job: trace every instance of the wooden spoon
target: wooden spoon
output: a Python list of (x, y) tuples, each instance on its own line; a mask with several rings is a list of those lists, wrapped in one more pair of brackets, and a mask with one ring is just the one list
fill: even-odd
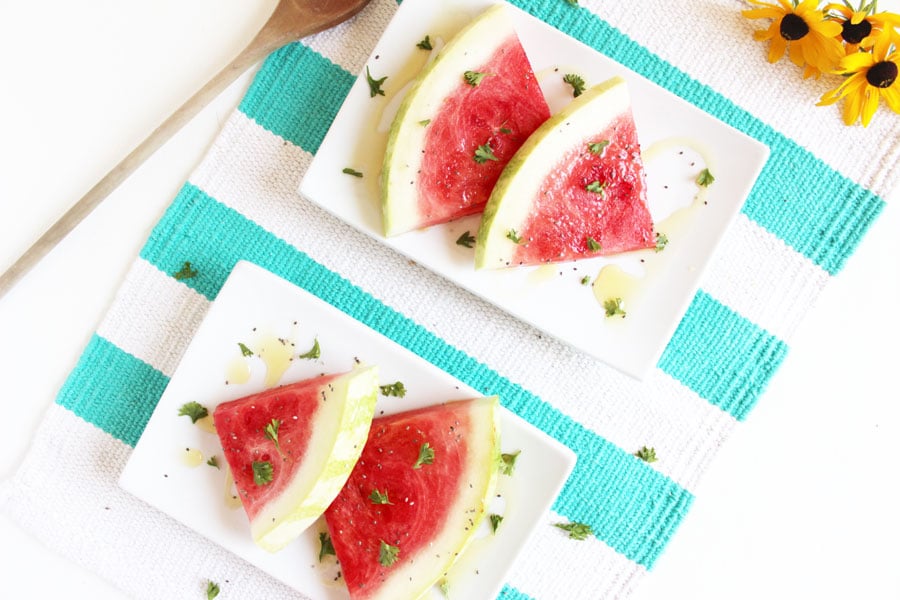
[(138, 167), (246, 70), (279, 48), (291, 42), (332, 27), (352, 17), (366, 6), (370, 0), (279, 0), (272, 14), (257, 34), (240, 54), (177, 110), (92, 188), (46, 231), (0, 278), (0, 299), (14, 285)]

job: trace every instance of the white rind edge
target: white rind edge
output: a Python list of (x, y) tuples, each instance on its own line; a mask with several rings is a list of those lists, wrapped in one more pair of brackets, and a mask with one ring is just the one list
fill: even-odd
[(258, 545), (270, 552), (276, 552), (292, 541), (320, 517), (338, 494), (348, 479), (365, 445), (372, 420), (378, 395), (378, 368), (372, 366), (358, 368), (331, 381), (320, 390), (326, 395), (314, 422), (303, 463), (279, 498), (261, 510), (250, 523), (252, 536)]
[(617, 116), (630, 109), (630, 96), (625, 81), (620, 77), (614, 77), (585, 91), (561, 111), (552, 117), (534, 132), (517, 152), (503, 170), (485, 209), (476, 247), (476, 269), (508, 267), (517, 246), (506, 234), (512, 229), (521, 232), (523, 224), (530, 213), (536, 194), (545, 178), (550, 175), (562, 156), (593, 134), (605, 130)]
[[(471, 487), (466, 486), (448, 511), (448, 518), (440, 534), (429, 545), (399, 568), (393, 571), (379, 590), (368, 600), (395, 600), (399, 598), (419, 598), (432, 586), (440, 580), (473, 540), (478, 527), (488, 510), (488, 504), (494, 493), (497, 485), (500, 445), (499, 416), (499, 400), (496, 396), (474, 399), (469, 411), (472, 427), (464, 476), (478, 474), (481, 480), (470, 479)], [(455, 548), (453, 557), (437, 556), (432, 550), (436, 548)]]
[(515, 31), (510, 17), (501, 3), (488, 9), (453, 37), (424, 71), (417, 82), (409, 91), (398, 111), (389, 133), (382, 176), (382, 202), (385, 232), (388, 237), (418, 228), (421, 221), (418, 206), (417, 182), (428, 128), (420, 122), (434, 117), (447, 97), (459, 87), (464, 72), (487, 62)]

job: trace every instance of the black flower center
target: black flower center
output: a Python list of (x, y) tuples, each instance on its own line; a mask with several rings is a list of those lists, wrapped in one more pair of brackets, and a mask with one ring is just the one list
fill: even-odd
[(789, 41), (801, 39), (809, 33), (809, 27), (801, 17), (792, 13), (788, 13), (782, 19), (780, 25), (780, 34), (784, 39)]
[(866, 76), (867, 82), (874, 87), (883, 88), (888, 88), (896, 81), (898, 74), (898, 66), (894, 62), (888, 61), (884, 61), (875, 64), (867, 71)]
[(851, 44), (858, 44), (872, 32), (872, 25), (868, 20), (864, 19), (855, 25), (849, 19), (843, 22), (841, 35), (844, 41)]

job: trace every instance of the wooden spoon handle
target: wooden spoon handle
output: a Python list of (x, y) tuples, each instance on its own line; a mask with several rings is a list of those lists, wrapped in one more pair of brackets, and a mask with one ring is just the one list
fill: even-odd
[(135, 171), (138, 167), (245, 71), (271, 52), (296, 38), (295, 32), (285, 31), (284, 22), (285, 14), (276, 7), (274, 13), (246, 48), (227, 66), (217, 74), (150, 134), (147, 138), (97, 183), (60, 218), (0, 276), (0, 298), (46, 255), (114, 190)]

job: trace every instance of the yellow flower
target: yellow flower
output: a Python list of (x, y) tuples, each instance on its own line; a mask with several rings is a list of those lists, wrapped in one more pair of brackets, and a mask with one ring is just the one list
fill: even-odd
[(859, 52), (845, 56), (841, 61), (839, 72), (847, 77), (837, 88), (825, 93), (817, 105), (831, 105), (844, 98), (843, 119), (848, 126), (861, 119), (863, 126), (868, 126), (879, 104), (879, 99), (883, 99), (889, 108), (900, 115), (900, 78), (898, 74), (900, 62), (900, 52), (893, 42), (894, 36), (884, 35), (878, 37), (871, 52)]
[(861, 5), (858, 10), (853, 10), (849, 5), (839, 4), (828, 4), (825, 8), (826, 14), (841, 25), (841, 31), (838, 36), (839, 41), (844, 43), (846, 54), (856, 53), (860, 48), (869, 49), (874, 45), (876, 38), (882, 35), (897, 35), (896, 27), (900, 26), (900, 18), (897, 14), (886, 12), (874, 13), (875, 3), (867, 5)]
[(787, 50), (790, 60), (798, 66), (804, 67), (804, 78), (834, 69), (844, 54), (840, 43), (837, 39), (841, 32), (841, 25), (836, 21), (826, 19), (823, 11), (818, 9), (818, 0), (802, 0), (799, 4), (783, 0), (778, 0), (778, 4), (756, 0), (749, 0), (750, 3), (761, 8), (742, 11), (743, 16), (750, 19), (773, 19), (768, 29), (754, 31), (754, 39), (761, 41), (771, 40), (768, 57), (769, 62), (778, 62)]

